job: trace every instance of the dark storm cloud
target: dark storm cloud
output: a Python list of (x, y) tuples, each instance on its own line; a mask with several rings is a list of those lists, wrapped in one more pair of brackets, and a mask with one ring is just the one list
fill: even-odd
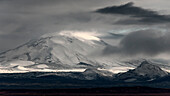
[(169, 32), (159, 32), (155, 30), (143, 30), (141, 31), (133, 32), (124, 37), (121, 41), (119, 45), (120, 46), (114, 47), (116, 46), (109, 46), (104, 50), (104, 54), (119, 54), (132, 55), (130, 56), (142, 54), (144, 55), (153, 56), (157, 55), (161, 53), (168, 52), (170, 52), (170, 34)]
[(104, 14), (114, 14), (129, 15), (133, 17), (133, 19), (123, 20), (118, 21), (117, 23), (124, 24), (130, 24), (143, 23), (147, 24), (148, 23), (163, 23), (170, 22), (170, 16), (168, 15), (160, 15), (155, 11), (150, 10), (141, 8), (142, 7), (137, 7), (133, 5), (135, 4), (131, 2), (123, 5), (117, 6), (115, 6), (107, 7), (96, 10), (96, 12)]

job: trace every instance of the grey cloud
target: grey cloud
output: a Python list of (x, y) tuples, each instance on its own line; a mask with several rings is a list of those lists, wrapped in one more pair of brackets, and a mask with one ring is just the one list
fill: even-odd
[(104, 14), (114, 14), (129, 15), (133, 17), (133, 20), (132, 18), (127, 20), (121, 20), (116, 23), (125, 24), (134, 24), (138, 23), (139, 25), (139, 23), (143, 24), (144, 22), (144, 24), (159, 23), (169, 23), (170, 21), (170, 16), (168, 15), (160, 15), (158, 12), (146, 9), (142, 9), (144, 8), (134, 6), (134, 3), (130, 2), (131, 3), (123, 4), (125, 5), (115, 6), (107, 7), (96, 10), (96, 12)]
[(124, 37), (121, 41), (119, 45), (120, 46), (114, 47), (116, 46), (109, 46), (104, 50), (104, 54), (121, 54), (133, 56), (141, 54), (144, 55), (151, 56), (155, 56), (161, 53), (170, 52), (170, 34), (169, 32), (161, 32), (154, 30), (140, 30), (142, 31), (133, 32)]

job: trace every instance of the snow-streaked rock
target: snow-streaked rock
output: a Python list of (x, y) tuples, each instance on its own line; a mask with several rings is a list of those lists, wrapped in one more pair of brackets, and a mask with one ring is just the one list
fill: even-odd
[(148, 76), (152, 78), (155, 77), (162, 77), (168, 75), (168, 73), (164, 71), (158, 66), (148, 62), (149, 61), (143, 61), (140, 66), (138, 66), (135, 70), (134, 68), (134, 72), (140, 75), (144, 76)]
[(159, 66), (155, 65), (152, 63), (147, 61), (143, 61), (138, 67), (132, 70), (130, 70), (124, 73), (120, 73), (116, 75), (115, 74), (115, 79), (119, 81), (132, 82), (136, 82), (140, 81), (141, 82), (150, 81), (158, 78), (163, 77), (168, 75), (168, 72), (162, 70)]

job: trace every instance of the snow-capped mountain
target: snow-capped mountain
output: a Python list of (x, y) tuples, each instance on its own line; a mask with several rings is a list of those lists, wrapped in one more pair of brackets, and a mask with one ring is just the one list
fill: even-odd
[(102, 51), (108, 44), (94, 35), (94, 33), (85, 33), (87, 32), (82, 33), (76, 32), (72, 33), (68, 31), (64, 31), (59, 33), (54, 33), (46, 35), (44, 35), (38, 39), (37, 40), (33, 40), (14, 49), (9, 50), (0, 54), (0, 60), (1, 66), (0, 64), (1, 71), (2, 73), (10, 71), (10, 72), (19, 71), (17, 72), (23, 71), (21, 72), (34, 71), (53, 71), (57, 69), (58, 69), (58, 71), (61, 69), (71, 69), (72, 71), (81, 70), (85, 70), (86, 67), (96, 67), (96, 68), (104, 66), (104, 64), (99, 63), (97, 60), (93, 59), (93, 54), (102, 52)]

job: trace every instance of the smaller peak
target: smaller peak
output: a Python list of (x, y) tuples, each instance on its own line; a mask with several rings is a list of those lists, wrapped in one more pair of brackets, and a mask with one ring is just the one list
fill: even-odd
[(155, 67), (159, 67), (157, 66), (151, 62), (150, 62), (146, 60), (142, 61), (141, 64), (136, 68), (144, 68)]
[(134, 5), (134, 3), (133, 2), (129, 2), (123, 5), (122, 6), (126, 7), (130, 7)]
[(134, 70), (135, 73), (142, 75), (146, 75), (150, 77), (161, 77), (167, 75), (167, 72), (163, 71), (160, 67), (151, 62), (149, 62), (145, 60), (145, 61), (142, 62), (141, 65), (140, 65), (135, 69)]
[(146, 64), (151, 64), (146, 60), (144, 60), (141, 64), (141, 65)]

